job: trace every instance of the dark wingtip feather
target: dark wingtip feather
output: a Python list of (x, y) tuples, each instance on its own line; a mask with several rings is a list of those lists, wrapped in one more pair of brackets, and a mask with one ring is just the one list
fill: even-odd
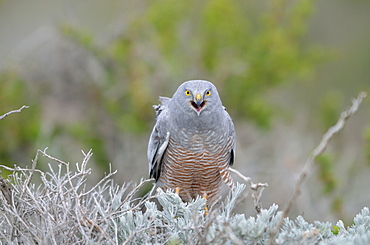
[(234, 151), (235, 150), (231, 149), (230, 156), (229, 166), (232, 166), (234, 162)]

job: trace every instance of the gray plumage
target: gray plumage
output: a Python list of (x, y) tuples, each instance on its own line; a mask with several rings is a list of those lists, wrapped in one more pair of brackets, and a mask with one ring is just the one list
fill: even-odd
[(165, 189), (174, 189), (179, 188), (179, 194), (183, 201), (189, 201), (199, 195), (206, 197), (210, 205), (219, 199), (222, 183), (225, 182), (231, 189), (233, 184), (228, 167), (233, 164), (235, 153), (235, 135), (234, 126), (230, 117), (223, 106), (216, 88), (211, 82), (200, 80), (194, 80), (183, 83), (177, 90), (172, 98), (160, 97), (161, 104), (154, 107), (156, 111), (156, 123), (151, 134), (148, 147), (149, 175), (155, 178), (157, 185)]

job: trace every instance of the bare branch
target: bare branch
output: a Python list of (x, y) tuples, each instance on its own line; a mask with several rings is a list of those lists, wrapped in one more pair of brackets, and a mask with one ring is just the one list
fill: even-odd
[(0, 165), (0, 169), (1, 168), (14, 172), (35, 172), (33, 171), (40, 173), (40, 175), (45, 176), (45, 173), (40, 170), (36, 169), (33, 169), (21, 168), (17, 166), (13, 168), (3, 165)]
[[(66, 166), (69, 165), (69, 164), (63, 161), (51, 156), (46, 153), (46, 150), (49, 148), (47, 147), (43, 150), (45, 151), (41, 151), (40, 149), (37, 150), (38, 154), (39, 152), (44, 156), (50, 159), (62, 164)], [(89, 156), (90, 158), (90, 155)]]
[(106, 175), (96, 184), (88, 191), (84, 193), (82, 193), (78, 196), (82, 197), (87, 195), (94, 191), (100, 186), (114, 175), (117, 173), (117, 170), (113, 171), (111, 171)]
[(234, 173), (236, 174), (242, 179), (249, 184), (250, 188), (252, 191), (252, 197), (254, 201), (255, 208), (258, 214), (259, 213), (260, 213), (262, 207), (260, 201), (262, 194), (263, 190), (269, 185), (266, 183), (256, 183), (258, 184), (253, 183), (250, 177), (247, 177), (242, 174), (237, 170), (230, 167), (229, 170)]
[[(141, 180), (139, 184), (129, 193), (125, 199), (115, 210), (115, 211), (110, 214), (111, 216), (116, 215), (122, 212), (119, 211), (119, 210), (124, 204), (132, 199), (132, 198), (142, 186), (148, 182), (155, 180), (152, 178), (149, 179)], [(146, 196), (148, 197), (144, 197), (133, 209), (135, 209), (140, 206), (147, 200), (151, 199), (153, 197), (149, 196)], [(125, 211), (127, 211), (126, 209)]]
[(0, 191), (4, 197), (8, 205), (9, 204), (11, 203), (11, 190), (10, 188), (4, 179), (1, 175), (2, 171), (0, 171)]
[(290, 210), (293, 204), (299, 195), (301, 187), (306, 178), (315, 162), (315, 159), (324, 152), (330, 140), (338, 133), (343, 129), (345, 125), (347, 120), (357, 111), (363, 100), (367, 96), (366, 92), (361, 92), (356, 99), (352, 99), (352, 105), (346, 110), (342, 112), (336, 124), (328, 129), (328, 130), (323, 136), (317, 147), (316, 147), (308, 158), (300, 174), (295, 186), (292, 194), (283, 212), (282, 218), (275, 229), (271, 234), (270, 244), (272, 244), (276, 234), (283, 224), (284, 220), (284, 217), (286, 217)]
[(16, 113), (20, 113), (23, 109), (28, 108), (29, 108), (29, 106), (23, 105), (20, 109), (16, 110), (13, 110), (6, 113), (0, 116), (0, 120), (4, 119), (6, 117), (11, 114)]
[(39, 150), (38, 150), (35, 157), (32, 161), (32, 166), (30, 170), (30, 175), (28, 176), (26, 182), (25, 180), (25, 184), (21, 195), (22, 197), (25, 191), (27, 186), (30, 184), (34, 171), (36, 168), (37, 163), (38, 159)]

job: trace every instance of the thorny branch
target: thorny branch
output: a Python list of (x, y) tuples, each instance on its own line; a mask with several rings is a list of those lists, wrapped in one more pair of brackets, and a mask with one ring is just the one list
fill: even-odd
[(6, 117), (11, 114), (16, 113), (20, 113), (23, 109), (28, 108), (30, 107), (25, 105), (24, 105), (19, 109), (10, 111), (0, 116), (0, 120), (4, 119)]
[(324, 152), (329, 142), (333, 137), (335, 135), (341, 131), (344, 127), (348, 119), (357, 111), (363, 100), (367, 96), (366, 92), (361, 92), (357, 97), (357, 98), (352, 100), (352, 105), (346, 110), (342, 112), (336, 124), (328, 129), (328, 131), (323, 135), (321, 140), (317, 146), (308, 158), (300, 174), (295, 186), (292, 194), (284, 210), (283, 209), (283, 214), (278, 224), (271, 234), (270, 244), (273, 244), (273, 241), (278, 231), (284, 223), (284, 219), (289, 212), (293, 204), (299, 195), (301, 187), (306, 178), (315, 162), (315, 159)]

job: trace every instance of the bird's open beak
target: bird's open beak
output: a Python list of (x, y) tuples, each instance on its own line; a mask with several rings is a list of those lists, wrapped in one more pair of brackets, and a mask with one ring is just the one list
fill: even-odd
[(203, 107), (201, 105), (203, 101), (202, 95), (199, 93), (198, 92), (195, 96), (195, 101), (198, 108), (199, 108)]
[(194, 101), (191, 101), (191, 104), (192, 106), (196, 111), (199, 117), (200, 113), (200, 112), (205, 105), (205, 100), (204, 102), (203, 97), (200, 93), (196, 93), (198, 94), (195, 94)]

